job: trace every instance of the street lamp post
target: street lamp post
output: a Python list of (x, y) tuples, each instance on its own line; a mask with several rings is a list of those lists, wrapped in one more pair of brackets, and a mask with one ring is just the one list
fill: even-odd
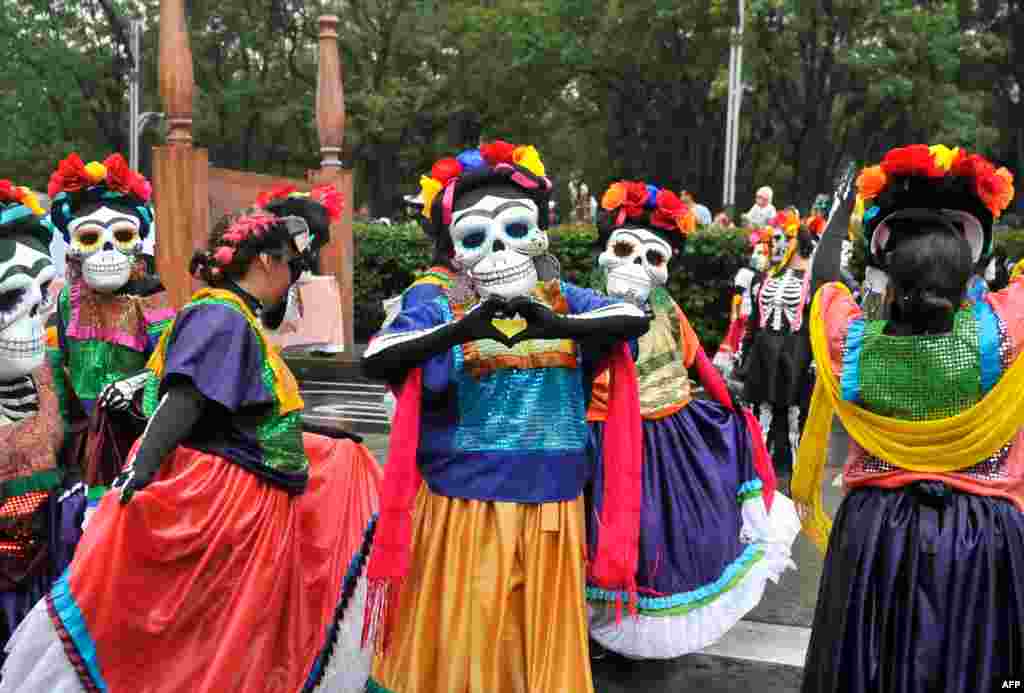
[(130, 23), (130, 36), (131, 68), (129, 76), (130, 90), (129, 139), (130, 153), (130, 166), (132, 170), (138, 170), (139, 148), (139, 116), (141, 72), (141, 45), (142, 21), (134, 18)]
[(130, 22), (130, 45), (132, 66), (129, 74), (130, 94), (129, 134), (130, 160), (130, 168), (138, 171), (139, 165), (140, 141), (141, 135), (147, 125), (152, 121), (165, 118), (163, 112), (139, 112), (141, 97), (141, 40), (143, 25), (141, 20), (135, 19)]
[(742, 83), (742, 49), (744, 25), (744, 0), (738, 0), (738, 21), (731, 33), (726, 129), (725, 155), (723, 185), (723, 207), (727, 208), (735, 204), (735, 183), (738, 152), (739, 118), (743, 88)]

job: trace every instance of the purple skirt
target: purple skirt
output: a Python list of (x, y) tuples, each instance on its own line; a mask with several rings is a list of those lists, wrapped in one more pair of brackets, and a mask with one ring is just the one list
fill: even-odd
[[(744, 495), (761, 495), (761, 483), (753, 466), (748, 430), (742, 417), (716, 402), (694, 399), (680, 411), (662, 419), (643, 422), (643, 442), (642, 493), (638, 585), (646, 594), (675, 595), (703, 588), (714, 589), (715, 582), (722, 582), (726, 568), (742, 569), (743, 553), (752, 553), (740, 539), (743, 522), (741, 507)], [(588, 545), (593, 556), (596, 549), (603, 488), (602, 452), (604, 423), (595, 423), (591, 426), (594, 466), (593, 480), (586, 493)]]
[(994, 680), (1024, 673), (1024, 515), (1008, 501), (959, 492), (937, 482), (919, 482), (898, 490), (864, 488), (852, 491), (841, 504), (831, 535), (806, 662), (802, 693), (971, 693), (992, 690)]

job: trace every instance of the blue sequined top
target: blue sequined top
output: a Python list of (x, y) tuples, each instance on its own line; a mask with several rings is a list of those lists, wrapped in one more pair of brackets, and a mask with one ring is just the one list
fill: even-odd
[[(576, 343), (569, 340), (530, 340), (508, 348), (490, 339), (460, 345), (422, 365), (424, 388), (417, 462), (430, 489), (438, 495), (479, 500), (536, 503), (576, 499), (589, 477), (588, 431), (585, 415), (589, 371)], [(415, 285), (403, 295), (402, 311), (381, 334), (405, 333), (427, 330), (459, 317), (466, 307), (453, 304), (445, 287), (430, 283)], [(533, 294), (559, 313), (578, 315), (618, 301), (592, 291), (558, 281), (539, 286)]]

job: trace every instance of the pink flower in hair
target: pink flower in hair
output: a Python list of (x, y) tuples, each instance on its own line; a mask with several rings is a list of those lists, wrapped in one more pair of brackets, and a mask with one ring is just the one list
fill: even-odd
[(212, 257), (219, 265), (225, 266), (230, 264), (234, 257), (235, 249), (225, 246), (220, 246), (214, 253)]
[(223, 240), (234, 243), (242, 242), (243, 238), (243, 234), (239, 231), (229, 231), (223, 235)]
[(229, 234), (238, 236), (239, 242), (251, 236), (259, 237), (269, 228), (277, 222), (277, 218), (265, 212), (256, 212), (238, 218), (230, 225), (225, 234), (225, 238)]

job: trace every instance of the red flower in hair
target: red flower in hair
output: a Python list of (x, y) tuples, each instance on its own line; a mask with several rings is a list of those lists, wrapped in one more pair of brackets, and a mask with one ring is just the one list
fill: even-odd
[(978, 196), (993, 215), (994, 218), (999, 218), (1003, 210), (1007, 208), (1013, 200), (1015, 193), (1012, 181), (1012, 177), (1006, 169), (1001, 169), (997, 172), (992, 166), (993, 170), (975, 179), (975, 190)]
[(945, 171), (937, 165), (928, 145), (916, 144), (890, 150), (885, 156), (880, 165), (888, 176), (922, 176), (932, 178), (940, 178), (945, 175)]
[(953, 164), (951, 171), (952, 175), (959, 177), (968, 177), (977, 180), (987, 177), (995, 173), (995, 166), (985, 158), (977, 154), (972, 154), (961, 158)]
[(152, 187), (148, 180), (140, 174), (136, 172), (132, 172), (131, 178), (128, 187), (128, 192), (144, 202), (149, 202), (152, 195)]
[(431, 169), (431, 177), (438, 181), (444, 186), (453, 178), (460, 176), (462, 173), (462, 165), (454, 158), (449, 157), (441, 159), (434, 164)]
[(624, 182), (625, 192), (625, 199), (622, 206), (626, 213), (627, 217), (636, 217), (643, 214), (648, 196), (648, 191), (647, 186), (643, 182), (631, 181)]
[(90, 179), (86, 171), (85, 165), (77, 153), (73, 153), (60, 162), (57, 169), (51, 176), (48, 187), (48, 195), (52, 198), (61, 192), (74, 192), (87, 187), (90, 183)]
[(501, 163), (514, 164), (513, 153), (517, 146), (501, 140), (496, 141), (479, 146), (479, 151), (489, 166), (493, 167)]
[(267, 206), (272, 200), (286, 198), (292, 193), (296, 191), (296, 186), (285, 184), (259, 194), (256, 200), (256, 206), (263, 208)]
[(310, 194), (311, 198), (326, 208), (331, 223), (336, 223), (341, 219), (344, 208), (344, 197), (336, 187), (330, 184), (313, 188)]
[(130, 169), (128, 163), (121, 154), (116, 153), (109, 156), (103, 163), (106, 170), (106, 175), (105, 182), (108, 189), (123, 193), (129, 193), (131, 190), (131, 184), (133, 179), (136, 174)]
[(0, 202), (11, 202), (20, 201), (20, 197), (18, 191), (10, 180), (2, 179), (4, 180), (0, 180)]
[(670, 191), (663, 189), (658, 191), (656, 199), (656, 208), (651, 215), (651, 224), (663, 228), (673, 230), (677, 228), (677, 220), (686, 214), (687, 208), (679, 197)]

